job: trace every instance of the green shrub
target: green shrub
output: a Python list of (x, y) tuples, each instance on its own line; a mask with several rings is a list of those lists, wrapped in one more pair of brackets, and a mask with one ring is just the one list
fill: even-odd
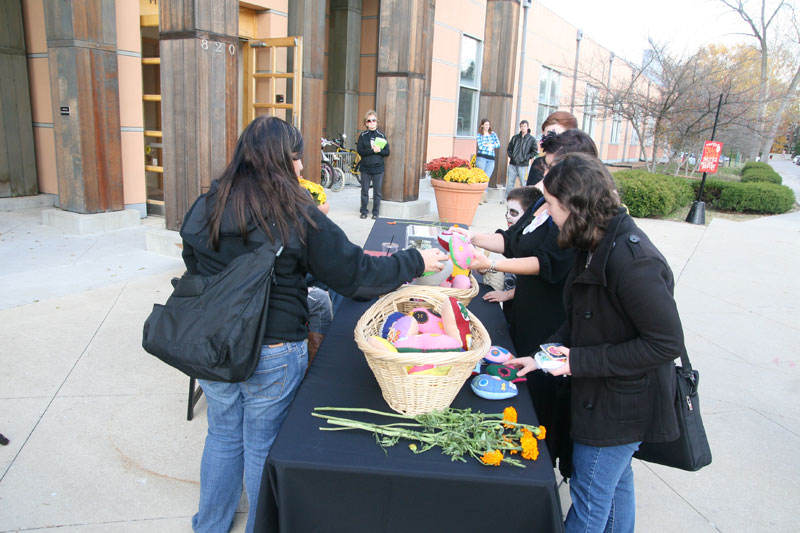
[(759, 162), (751, 161), (744, 164), (741, 170), (742, 176), (747, 170), (756, 168), (763, 169), (768, 169), (772, 170), (772, 167), (768, 163), (764, 162)]
[(767, 182), (782, 185), (782, 179), (780, 175), (771, 168), (750, 168), (743, 172), (742, 175), (741, 182), (745, 183), (748, 182)]
[(718, 200), (714, 203), (715, 207), (740, 212), (745, 212), (775, 214), (784, 213), (791, 209), (795, 202), (795, 195), (790, 187), (763, 182), (752, 182), (750, 183), (729, 183), (723, 189)]
[(667, 216), (679, 208), (688, 204), (693, 197), (691, 188), (685, 179), (650, 173), (643, 170), (627, 170), (614, 173), (614, 178), (622, 201), (628, 208), (631, 215), (637, 217)]
[[(715, 204), (719, 199), (722, 191), (725, 187), (734, 182), (730, 182), (717, 179), (711, 179), (707, 178), (703, 190), (703, 194), (700, 200), (710, 205)], [(693, 190), (694, 199), (696, 198), (701, 182), (700, 180), (689, 180), (691, 186)]]

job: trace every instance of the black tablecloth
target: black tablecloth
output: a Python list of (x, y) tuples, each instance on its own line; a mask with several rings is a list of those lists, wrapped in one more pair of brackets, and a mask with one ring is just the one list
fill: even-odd
[[(562, 531), (561, 508), (550, 458), (543, 444), (537, 462), (526, 461), (525, 469), (504, 464), (498, 467), (483, 466), (471, 458), (468, 463), (454, 462), (436, 448), (421, 454), (411, 453), (405, 440), (384, 451), (371, 434), (361, 430), (319, 431), (327, 422), (310, 414), (316, 406), (361, 407), (391, 412), (352, 334), (356, 322), (373, 302), (344, 300), (277, 436), (265, 466), (259, 499), (256, 532), (349, 532), (472, 531), (484, 533), (491, 531)], [(521, 383), (519, 396), (506, 401), (489, 401), (477, 397), (466, 383), (451, 406), (495, 413), (510, 405), (516, 408), (521, 423), (537, 423), (527, 388)], [(512, 346), (500, 306), (485, 302), (478, 295), (468, 307), (485, 325), (495, 345)], [(376, 250), (394, 234), (394, 242), (405, 243), (405, 221), (377, 220), (364, 248)], [(335, 413), (331, 414), (367, 420), (364, 414)]]

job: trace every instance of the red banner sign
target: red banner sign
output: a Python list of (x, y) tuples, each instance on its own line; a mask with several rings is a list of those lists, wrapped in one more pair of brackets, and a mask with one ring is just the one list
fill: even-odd
[(701, 160), (698, 169), (699, 172), (713, 173), (717, 172), (720, 157), (722, 150), (723, 143), (718, 141), (705, 141)]

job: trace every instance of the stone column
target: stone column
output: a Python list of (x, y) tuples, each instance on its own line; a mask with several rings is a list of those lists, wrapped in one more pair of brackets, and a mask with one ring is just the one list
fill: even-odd
[(160, 26), (160, 38), (164, 187), (167, 229), (179, 230), (185, 215), (196, 198), (210, 187), (211, 181), (221, 174), (232, 155), (238, 136), (238, 0), (161, 0), (159, 4)]
[[(289, 2), (288, 27), (288, 36), (301, 36), (303, 41), (302, 75), (301, 130), (305, 143), (303, 176), (307, 179), (319, 183), (321, 158), (320, 153), (320, 140), (322, 133), (324, 66), (325, 2), (317, 0), (293, 0)], [(289, 71), (292, 67), (291, 57), (289, 57)], [(291, 82), (286, 93), (291, 94)]]
[(519, 2), (515, 0), (487, 0), (484, 43), (479, 110), (479, 117), (486, 117), (491, 121), (492, 127), (499, 137), (501, 145), (497, 152), (495, 169), (490, 181), (490, 187), (503, 186), (506, 181), (508, 161), (506, 148), (512, 134), (514, 84), (516, 71), (519, 18)]
[(77, 213), (99, 213), (124, 209), (122, 176), (118, 69), (116, 45), (116, 13), (114, 0), (65, 0), (58, 2), (43, 2), (49, 62), (60, 209)]
[(327, 92), (327, 133), (329, 137), (334, 137), (343, 131), (352, 142), (356, 142), (356, 133), (361, 127), (361, 119), (358, 115), (358, 95), (362, 0), (330, 0), (329, 44)]
[(386, 161), (386, 172), (383, 184), (383, 198), (388, 201), (405, 202), (417, 200), (419, 196), (419, 180), (423, 172), (427, 140), (427, 131), (435, 0), (382, 0), (380, 8), (379, 43), (377, 70), (377, 109), (384, 132), (390, 141), (391, 155)]
[(20, 1), (0, 3), (0, 20), (5, 20), (4, 27), (0, 28), (0, 197), (37, 195), (38, 188), (32, 124), (32, 117), (22, 13)]

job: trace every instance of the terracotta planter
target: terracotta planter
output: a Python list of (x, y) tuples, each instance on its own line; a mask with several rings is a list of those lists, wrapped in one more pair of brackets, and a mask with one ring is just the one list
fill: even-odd
[(442, 180), (432, 179), (431, 184), (434, 189), (439, 217), (440, 221), (452, 224), (457, 223), (468, 225), (472, 224), (475, 213), (488, 183), (471, 184), (448, 182)]

